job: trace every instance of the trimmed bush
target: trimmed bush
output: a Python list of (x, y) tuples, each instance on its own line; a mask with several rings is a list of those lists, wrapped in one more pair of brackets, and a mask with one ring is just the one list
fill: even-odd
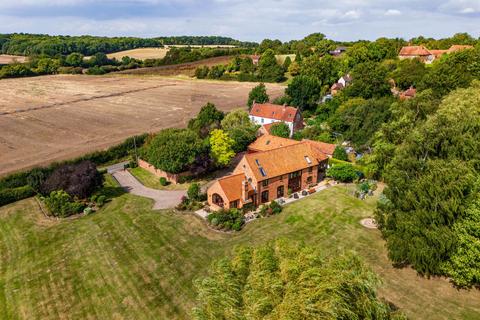
[(16, 188), (1, 189), (0, 192), (0, 206), (1, 206), (18, 201), (24, 199), (31, 197), (35, 195), (35, 191), (29, 186), (24, 186)]
[(160, 177), (159, 182), (162, 186), (167, 186), (168, 184), (168, 182), (166, 178), (164, 177)]
[(336, 164), (327, 170), (327, 176), (332, 178), (337, 181), (344, 182), (351, 182), (359, 178), (359, 176), (353, 166), (349, 164)]

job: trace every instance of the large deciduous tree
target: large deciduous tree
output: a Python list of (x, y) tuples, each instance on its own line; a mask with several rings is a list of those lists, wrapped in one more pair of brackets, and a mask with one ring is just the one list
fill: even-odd
[(172, 173), (179, 173), (183, 171), (188, 170), (190, 166), (194, 164), (199, 156), (207, 151), (204, 143), (195, 132), (187, 129), (165, 129), (160, 132), (149, 141), (145, 145), (142, 150), (142, 156), (146, 158), (146, 160), (156, 168)]
[(215, 161), (217, 165), (222, 166), (227, 166), (235, 155), (233, 148), (235, 141), (226, 133), (220, 129), (216, 129), (211, 132), (209, 142), (210, 140), (211, 152), (211, 156)]
[(310, 76), (301, 75), (294, 78), (287, 88), (285, 92), (288, 95), (291, 105), (298, 107), (302, 110), (314, 110), (318, 104), (320, 98), (321, 90), (321, 84), (319, 80), (314, 77)]
[(287, 124), (283, 122), (276, 122), (272, 124), (270, 128), (270, 134), (276, 136), (285, 138), (289, 138), (290, 134), (290, 130)]
[(202, 137), (207, 137), (211, 130), (216, 129), (220, 127), (220, 123), (224, 117), (224, 113), (216, 108), (214, 104), (208, 103), (202, 107), (200, 111), (196, 117), (191, 119), (188, 124), (188, 128), (193, 131), (197, 133)]
[(102, 185), (103, 179), (102, 175), (98, 172), (95, 164), (90, 161), (83, 161), (77, 164), (69, 164), (61, 166), (54, 170), (41, 185), (40, 190), (42, 194), (48, 196), (51, 192), (56, 191), (63, 190), (71, 196), (81, 199), (85, 199), (95, 191), (95, 189)]
[(357, 65), (353, 68), (351, 74), (353, 78), (351, 85), (346, 88), (345, 91), (348, 96), (365, 98), (365, 99), (382, 97), (383, 96), (390, 95), (390, 86), (388, 82), (388, 73), (386, 68), (379, 63), (373, 62), (365, 62)]
[(254, 87), (249, 93), (247, 104), (248, 107), (251, 108), (254, 102), (259, 103), (265, 103), (269, 101), (269, 97), (267, 93), (266, 87), (264, 83), (260, 83), (260, 84)]
[(248, 114), (245, 110), (239, 109), (228, 113), (222, 121), (221, 124), (222, 129), (234, 140), (233, 150), (238, 153), (246, 150), (248, 145), (256, 139), (256, 133), (259, 126), (254, 124), (250, 119)]

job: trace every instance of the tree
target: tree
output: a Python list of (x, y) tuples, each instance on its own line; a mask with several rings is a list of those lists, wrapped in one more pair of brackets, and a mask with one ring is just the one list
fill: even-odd
[(270, 82), (281, 82), (284, 78), (284, 72), (283, 67), (278, 64), (274, 53), (271, 49), (267, 49), (262, 55), (259, 61), (258, 70), (258, 75), (261, 81)]
[(204, 106), (201, 109), (197, 116), (197, 117), (191, 119), (188, 124), (188, 128), (198, 133), (202, 137), (207, 137), (211, 130), (212, 130), (220, 127), (220, 123), (224, 117), (224, 113), (216, 108), (215, 105), (209, 102)]
[(41, 185), (40, 190), (43, 195), (48, 195), (54, 191), (62, 190), (66, 192), (71, 196), (80, 199), (85, 199), (93, 193), (96, 189), (102, 185), (103, 181), (103, 176), (98, 171), (95, 164), (89, 160), (83, 161), (77, 164), (66, 164), (55, 169)]
[(202, 67), (197, 67), (195, 71), (195, 77), (198, 79), (203, 79), (207, 78), (208, 75), (210, 71), (210, 68), (207, 66), (200, 66)]
[(314, 77), (319, 81), (322, 86), (330, 86), (338, 80), (338, 74), (340, 70), (340, 66), (338, 60), (329, 55), (322, 57), (316, 54), (315, 54), (308, 57), (303, 60), (300, 66), (300, 74), (306, 76)]
[(456, 222), (453, 227), (453, 231), (457, 239), (456, 241), (457, 245), (450, 258), (442, 268), (448, 276), (452, 278), (454, 283), (458, 286), (467, 287), (480, 284), (480, 201), (478, 198), (468, 209), (464, 218)]
[(235, 141), (228, 136), (224, 131), (219, 129), (216, 129), (211, 132), (210, 137), (211, 153), (212, 157), (218, 165), (223, 166), (227, 166), (235, 155), (233, 148)]
[(253, 142), (256, 138), (256, 133), (259, 126), (255, 124), (251, 121), (247, 112), (241, 109), (237, 109), (227, 114), (220, 124), (222, 128), (235, 142), (233, 149), (236, 153), (241, 152), (246, 150), (248, 145)]
[(292, 62), (292, 61), (290, 57), (291, 56), (287, 56), (284, 61), (283, 66), (285, 72), (287, 72)]
[(379, 207), (376, 218), (386, 240), (390, 258), (397, 264), (402, 265), (410, 264), (419, 272), (426, 275), (442, 274), (446, 271), (442, 266), (457, 254), (464, 255), (461, 250), (456, 252), (459, 231), (452, 227), (466, 217), (466, 210), (471, 204), (480, 187), (478, 170), (480, 142), (480, 82), (473, 82), (472, 88), (457, 90), (444, 99), (438, 110), (424, 122), (410, 132), (403, 143), (395, 149), (394, 157), (386, 167), (384, 175), (388, 187), (384, 191), (387, 202)]
[(321, 84), (316, 78), (309, 76), (301, 75), (294, 78), (285, 91), (285, 92), (291, 99), (290, 103), (294, 106), (299, 107), (302, 111), (307, 110), (314, 110), (318, 104), (320, 98), (321, 90)]
[(158, 169), (171, 173), (179, 173), (189, 169), (190, 166), (195, 163), (198, 156), (206, 152), (206, 147), (198, 135), (193, 131), (186, 129), (166, 129), (161, 131), (147, 142), (141, 151), (142, 157), (145, 157), (148, 162)]
[(353, 79), (351, 85), (344, 90), (349, 97), (362, 97), (366, 99), (375, 98), (391, 95), (390, 88), (388, 81), (386, 68), (379, 63), (371, 62), (365, 62), (357, 65), (353, 68), (351, 74)]
[(60, 217), (67, 217), (74, 214), (80, 213), (83, 209), (84, 206), (80, 203), (76, 202), (75, 203), (69, 194), (62, 190), (52, 191), (49, 196), (44, 198), (45, 205), (53, 216)]
[(55, 59), (47, 58), (42, 58), (37, 61), (37, 67), (35, 68), (35, 72), (39, 74), (56, 74), (60, 66), (60, 64), (59, 60)]
[(254, 102), (259, 103), (265, 103), (269, 101), (269, 97), (267, 93), (266, 87), (264, 83), (260, 83), (260, 84), (256, 86), (250, 91), (247, 103), (247, 107), (251, 108)]
[(421, 82), (427, 72), (427, 70), (424, 63), (417, 59), (406, 59), (399, 62), (397, 70), (394, 71), (392, 76), (396, 83), (399, 88), (403, 90), (407, 89), (412, 86), (417, 87)]
[(272, 134), (272, 135), (285, 138), (289, 138), (290, 136), (290, 129), (288, 125), (286, 123), (282, 122), (274, 122), (270, 128), (270, 134)]
[(195, 201), (199, 200), (200, 192), (200, 187), (198, 183), (192, 183), (189, 187), (187, 191), (187, 194), (189, 199)]
[(83, 65), (84, 57), (82, 54), (78, 53), (72, 53), (68, 55), (65, 60), (66, 64), (73, 67), (80, 67)]
[(336, 147), (333, 154), (333, 158), (344, 161), (348, 161), (348, 155), (345, 149), (346, 148), (344, 148), (340, 146), (336, 146)]
[(312, 247), (297, 245), (285, 240), (277, 241), (257, 248), (247, 247), (238, 247), (231, 258), (223, 258), (213, 264), (207, 277), (194, 281), (197, 292), (197, 305), (193, 311), (194, 319), (365, 319), (402, 319), (400, 312), (394, 312), (389, 305), (381, 301), (376, 294), (376, 287), (380, 284), (377, 277), (354, 253), (345, 253), (326, 257)]

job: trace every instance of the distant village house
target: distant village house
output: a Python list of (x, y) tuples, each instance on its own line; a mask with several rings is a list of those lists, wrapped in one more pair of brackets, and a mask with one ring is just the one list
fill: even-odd
[(270, 128), (273, 123), (278, 122), (283, 122), (289, 126), (290, 132), (290, 137), (292, 137), (295, 132), (303, 128), (303, 118), (299, 109), (290, 106), (282, 105), (278, 105), (267, 103), (264, 104), (254, 103), (250, 111), (249, 115), (251, 120), (255, 123), (262, 126), (263, 133), (268, 133)]
[(430, 50), (423, 46), (406, 46), (401, 49), (399, 55), (399, 60), (410, 59), (418, 59), (423, 62), (427, 64), (431, 63), (435, 60), (440, 58), (445, 54), (447, 54), (467, 49), (472, 49), (474, 46), (466, 45), (453, 45), (447, 50)]

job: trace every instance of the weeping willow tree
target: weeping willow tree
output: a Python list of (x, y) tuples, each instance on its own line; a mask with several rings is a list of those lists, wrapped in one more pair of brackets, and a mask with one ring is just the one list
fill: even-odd
[(299, 246), (280, 240), (258, 248), (245, 247), (239, 248), (231, 259), (226, 258), (214, 263), (209, 276), (196, 282), (198, 304), (193, 313), (195, 319), (342, 319), (403, 319), (402, 314), (393, 311), (391, 306), (379, 300), (376, 295), (376, 287), (379, 282), (375, 274), (368, 269), (356, 255), (344, 254), (336, 257), (324, 258), (315, 249), (305, 246)]
[[(479, 193), (480, 187), (480, 82), (475, 81), (470, 88), (457, 90), (445, 98), (436, 111), (417, 127), (413, 128), (401, 145), (396, 148), (393, 158), (385, 167), (384, 175), (388, 188), (384, 191), (388, 200), (381, 203), (377, 212), (377, 220), (386, 239), (390, 258), (398, 265), (411, 265), (419, 272), (426, 275), (441, 274), (450, 269), (445, 267), (451, 260), (454, 253), (458, 264), (462, 253), (458, 251), (460, 238), (459, 230), (463, 228), (455, 227), (467, 217), (467, 210)], [(453, 273), (447, 271), (455, 279)]]

